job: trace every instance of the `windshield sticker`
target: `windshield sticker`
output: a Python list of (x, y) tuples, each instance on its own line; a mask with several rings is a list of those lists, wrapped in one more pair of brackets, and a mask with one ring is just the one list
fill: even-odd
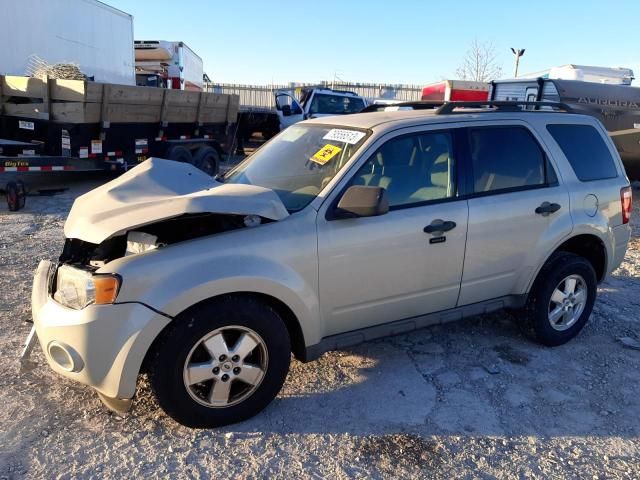
[(281, 140), (288, 142), (295, 142), (304, 135), (307, 131), (306, 129), (298, 127), (290, 127), (285, 129), (281, 135)]
[(339, 147), (329, 144), (327, 144), (314, 154), (311, 158), (312, 161), (320, 165), (324, 165), (340, 152), (342, 149)]
[(355, 144), (359, 142), (366, 134), (363, 132), (351, 130), (341, 129), (332, 129), (322, 138), (325, 140), (329, 140), (351, 144)]

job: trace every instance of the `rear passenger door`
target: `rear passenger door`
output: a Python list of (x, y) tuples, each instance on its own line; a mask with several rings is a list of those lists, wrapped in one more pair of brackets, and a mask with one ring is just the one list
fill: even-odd
[(466, 250), (459, 305), (464, 305), (508, 295), (525, 293), (531, 276), (554, 245), (572, 231), (568, 191), (558, 180), (556, 171), (538, 137), (523, 123), (511, 123), (503, 125), (471, 127), (467, 129), (466, 186), (469, 193), (469, 218)]

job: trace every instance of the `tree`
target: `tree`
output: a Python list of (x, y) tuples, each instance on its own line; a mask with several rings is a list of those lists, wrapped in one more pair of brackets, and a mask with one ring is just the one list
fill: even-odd
[(502, 67), (498, 64), (495, 46), (492, 42), (480, 42), (475, 38), (469, 49), (466, 53), (462, 65), (456, 70), (456, 74), (459, 79), (486, 82), (499, 78), (502, 74)]

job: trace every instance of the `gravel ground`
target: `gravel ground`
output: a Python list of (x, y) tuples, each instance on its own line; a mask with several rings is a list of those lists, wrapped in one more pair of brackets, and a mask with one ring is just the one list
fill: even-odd
[(352, 349), (325, 354), (319, 361), (305, 365), (294, 360), (284, 390), (262, 414), (244, 423), (218, 430), (191, 430), (180, 426), (161, 413), (153, 401), (144, 378), (132, 412), (122, 418), (105, 410), (91, 389), (56, 376), (46, 365), (38, 346), (33, 355), (39, 366), (26, 374), (18, 374), (17, 355), (30, 327), (23, 322), (30, 316), (30, 281), (40, 258), (56, 258), (61, 249), (63, 221), (75, 196), (98, 184), (84, 178), (63, 194), (50, 197), (29, 197), (26, 210), (13, 214), (0, 205), (0, 351), (0, 369), (0, 478), (156, 477), (235, 478), (391, 478), (395, 477), (464, 478), (640, 478), (640, 352), (623, 346), (616, 338), (640, 336), (640, 200), (634, 205), (634, 236), (624, 263), (599, 290), (599, 297), (590, 322), (576, 340), (551, 350), (528, 342), (517, 330), (517, 314), (494, 314), (368, 343)]

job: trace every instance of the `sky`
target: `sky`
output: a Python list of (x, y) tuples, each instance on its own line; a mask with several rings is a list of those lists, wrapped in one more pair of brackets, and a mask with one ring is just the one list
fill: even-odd
[(473, 40), (493, 43), (504, 77), (512, 77), (514, 57), (509, 47), (526, 49), (520, 64), (520, 74), (534, 72), (569, 63), (575, 64), (633, 68), (640, 81), (640, 40), (638, 36), (638, 22), (640, 18), (640, 0), (539, 0), (532, 2), (497, 0), (490, 1), (464, 0), (445, 1), (423, 0), (341, 0), (306, 1), (245, 0), (223, 1), (211, 0), (103, 0), (111, 5), (133, 15), (135, 40), (182, 40), (203, 58), (205, 71), (214, 82), (260, 84), (331, 81), (334, 77), (344, 81), (381, 83), (426, 84), (446, 78), (455, 78), (455, 72)]

